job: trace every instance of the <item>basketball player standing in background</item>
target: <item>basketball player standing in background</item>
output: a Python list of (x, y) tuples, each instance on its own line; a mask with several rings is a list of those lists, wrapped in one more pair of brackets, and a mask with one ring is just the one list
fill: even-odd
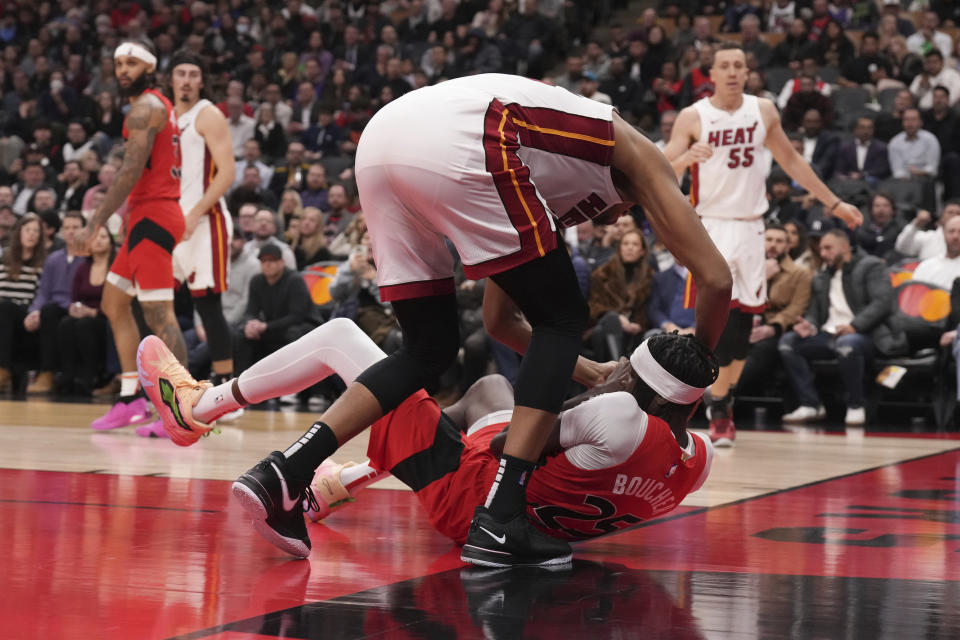
[(684, 109), (677, 118), (670, 141), (664, 151), (679, 178), (689, 166), (691, 173), (691, 200), (709, 235), (728, 263), (733, 279), (730, 315), (715, 352), (720, 368), (719, 376), (711, 389), (710, 418), (710, 436), (716, 446), (731, 446), (736, 435), (731, 412), (733, 391), (742, 371), (748, 351), (753, 315), (762, 311), (766, 301), (765, 247), (763, 214), (768, 208), (766, 196), (767, 163), (762, 161), (766, 146), (783, 170), (823, 204), (825, 213), (841, 219), (852, 229), (862, 223), (862, 215), (856, 207), (841, 200), (820, 180), (807, 162), (794, 149), (783, 131), (778, 111), (770, 100), (743, 94), (748, 72), (744, 52), (738, 44), (728, 43), (718, 47), (710, 74), (716, 93)]

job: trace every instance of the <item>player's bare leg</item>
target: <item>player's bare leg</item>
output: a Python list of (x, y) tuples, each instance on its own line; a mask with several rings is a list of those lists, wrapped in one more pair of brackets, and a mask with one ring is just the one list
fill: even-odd
[(91, 425), (94, 430), (105, 430), (150, 422), (151, 418), (147, 401), (138, 393), (139, 387), (136, 358), (139, 330), (131, 309), (132, 297), (114, 284), (107, 282), (104, 286), (101, 308), (109, 320), (121, 366), (121, 388), (119, 401), (103, 416), (93, 421)]
[[(158, 336), (168, 347), (180, 363), (187, 363), (187, 351), (184, 339), (175, 314), (172, 301), (140, 301), (143, 310), (145, 322), (154, 334)], [(134, 362), (136, 355), (136, 345), (134, 345), (133, 352)]]

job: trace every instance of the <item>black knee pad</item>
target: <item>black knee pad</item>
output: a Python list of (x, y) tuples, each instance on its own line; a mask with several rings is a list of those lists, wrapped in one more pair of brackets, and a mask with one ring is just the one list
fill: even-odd
[(369, 389), (377, 399), (384, 413), (396, 408), (403, 400), (419, 389), (429, 385), (445, 371), (456, 358), (459, 348), (459, 334), (456, 297), (452, 294), (396, 301), (391, 303), (402, 331), (403, 345), (394, 353), (370, 367), (358, 376), (357, 380)]
[(580, 291), (573, 266), (563, 246), (545, 256), (491, 277), (515, 302), (532, 326), (533, 333), (515, 384), (515, 400), (517, 405), (555, 413), (560, 409), (580, 350), (582, 335), (588, 325), (589, 308)]
[(193, 298), (194, 306), (201, 319), (206, 333), (211, 359), (215, 361), (231, 360), (233, 356), (233, 349), (230, 330), (223, 314), (220, 293), (208, 293), (204, 296)]
[(749, 353), (750, 347), (749, 339), (753, 324), (753, 314), (745, 313), (739, 309), (731, 309), (727, 323), (714, 352), (720, 367), (729, 365), (735, 360), (745, 360)]

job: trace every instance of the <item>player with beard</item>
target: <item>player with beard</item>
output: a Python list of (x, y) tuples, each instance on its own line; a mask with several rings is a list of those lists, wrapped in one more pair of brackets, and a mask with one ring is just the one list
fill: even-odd
[[(180, 205), (185, 216), (185, 233), (173, 253), (173, 268), (176, 281), (185, 283), (190, 290), (210, 349), (213, 370), (212, 383), (218, 384), (232, 377), (233, 366), (231, 333), (223, 314), (221, 295), (226, 290), (233, 224), (223, 197), (234, 180), (234, 162), (230, 132), (222, 112), (210, 101), (202, 97), (204, 86), (204, 72), (201, 58), (187, 50), (180, 50), (173, 55), (171, 62), (171, 85), (179, 129), (182, 167), (180, 194)], [(151, 435), (166, 437), (164, 429), (158, 425)], [(241, 410), (220, 419), (240, 417)]]
[(114, 52), (115, 71), (120, 93), (131, 105), (123, 126), (123, 135), (127, 139), (122, 165), (99, 207), (95, 210), (79, 240), (90, 248), (100, 227), (126, 200), (128, 205), (125, 238), (110, 269), (103, 291), (102, 308), (110, 323), (122, 370), (120, 399), (107, 414), (91, 423), (94, 429), (102, 430), (149, 422), (150, 414), (145, 398), (139, 393), (136, 360), (139, 332), (131, 310), (132, 300), (137, 297), (147, 325), (171, 350), (180, 361), (186, 362), (186, 346), (174, 312), (172, 251), (184, 232), (184, 217), (179, 205), (181, 168), (177, 120), (172, 105), (153, 85), (157, 58), (147, 47), (135, 41), (125, 41)]

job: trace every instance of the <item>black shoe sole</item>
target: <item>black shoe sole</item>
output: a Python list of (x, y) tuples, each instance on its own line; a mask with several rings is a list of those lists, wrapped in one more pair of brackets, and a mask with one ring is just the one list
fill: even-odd
[(244, 474), (233, 483), (231, 491), (233, 495), (251, 518), (254, 526), (258, 533), (266, 540), (278, 548), (295, 557), (306, 558), (310, 556), (310, 548), (301, 540), (284, 536), (279, 533), (267, 523), (269, 512), (267, 508), (268, 503), (272, 504), (265, 490), (256, 479), (248, 474)]
[(563, 565), (569, 565), (572, 561), (572, 554), (557, 556), (536, 561), (527, 561), (508, 552), (493, 550), (469, 544), (465, 544), (462, 549), (460, 560), (477, 566), (498, 568), (513, 567), (547, 567)]

